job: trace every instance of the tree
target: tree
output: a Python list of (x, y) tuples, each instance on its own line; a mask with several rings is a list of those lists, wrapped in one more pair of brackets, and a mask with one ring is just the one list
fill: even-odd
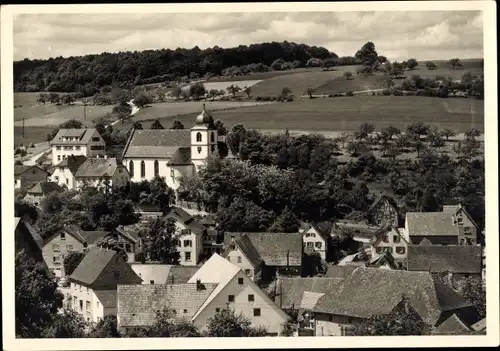
[(52, 273), (48, 271), (47, 267), (42, 263), (38, 262), (28, 256), (23, 252), (16, 254), (15, 263), (15, 280), (16, 336), (23, 338), (40, 338), (45, 333), (46, 327), (52, 323), (57, 312), (62, 307), (63, 295), (57, 290), (57, 284)]
[(449, 60), (448, 63), (452, 68), (453, 69), (454, 69), (460, 66), (461, 64), (460, 59), (456, 58), (453, 58)]
[(430, 327), (426, 325), (415, 311), (408, 303), (406, 298), (403, 298), (403, 301), (392, 311), (387, 315), (373, 316), (362, 321), (361, 323), (347, 329), (347, 335), (352, 336), (394, 336), (399, 335), (403, 336), (418, 335), (429, 335)]
[(199, 82), (193, 83), (195, 84), (190, 85), (189, 90), (192, 97), (196, 99), (199, 99), (205, 95), (207, 91), (203, 83)]
[(332, 58), (328, 58), (322, 61), (322, 66), (327, 72), (332, 66), (333, 68), (336, 64), (336, 61)]
[(456, 136), (456, 132), (454, 130), (447, 128), (440, 132), (441, 135), (446, 138), (446, 141), (449, 141), (449, 137), (451, 137)]
[(125, 102), (126, 103), (121, 103), (118, 105), (114, 106), (112, 111), (122, 122), (130, 118), (132, 112), (132, 108), (129, 104)]
[(352, 79), (353, 74), (351, 73), (353, 72), (348, 71), (343, 74), (344, 78), (346, 78), (346, 80), (348, 80)]
[(433, 147), (440, 147), (444, 146), (444, 141), (441, 135), (437, 130), (434, 130), (428, 134), (427, 137), (427, 141), (428, 141), (430, 146)]
[(414, 146), (417, 153), (417, 157), (420, 157), (421, 152), (426, 148), (425, 144), (419, 140), (415, 143), (415, 145)]
[(43, 93), (40, 93), (37, 99), (37, 102), (42, 103), (45, 105), (49, 100), (50, 102), (50, 98), (47, 94)]
[(214, 123), (215, 127), (217, 131), (217, 134), (222, 136), (227, 135), (228, 131), (224, 124), (221, 120), (216, 120)]
[(362, 48), (355, 53), (355, 57), (362, 65), (369, 66), (374, 66), (378, 60), (378, 55), (373, 42), (366, 42), (368, 43), (364, 44)]
[(16, 193), (15, 208), (15, 217), (22, 217), (26, 221), (32, 225), (38, 218), (39, 214), (37, 208), (32, 204), (23, 200), (23, 199), (26, 194), (26, 189), (15, 189), (17, 194)]
[(91, 331), (89, 333), (88, 337), (93, 338), (120, 338), (121, 335), (117, 328), (117, 317), (114, 315), (106, 315), (103, 319), (99, 321), (96, 325), (92, 327)]
[(208, 319), (207, 326), (207, 336), (212, 337), (249, 337), (264, 336), (268, 333), (264, 328), (255, 328), (251, 326), (251, 321), (246, 317), (241, 314), (237, 315), (233, 309), (224, 309), (219, 312), (217, 312)]
[(474, 128), (465, 133), (465, 139), (468, 140), (474, 140), (481, 135), (481, 133), (478, 129), (474, 129)]
[(326, 264), (321, 258), (318, 252), (313, 252), (308, 254), (304, 254), (304, 261), (303, 276), (308, 277), (315, 276), (322, 273), (326, 273), (326, 268), (327, 270)]
[(367, 138), (369, 134), (373, 133), (375, 131), (375, 127), (373, 124), (367, 123), (362, 123), (359, 127), (356, 137), (358, 139), (365, 139)]
[(50, 324), (46, 328), (43, 332), (42, 338), (82, 338), (86, 337), (86, 330), (88, 326), (82, 315), (71, 309), (65, 308), (63, 310), (55, 314)]
[(480, 318), (486, 317), (486, 288), (484, 282), (480, 278), (476, 277), (468, 277), (458, 282), (458, 290), (461, 295), (469, 302), (475, 306), (478, 312)]
[(56, 104), (60, 102), (60, 95), (56, 93), (52, 92), (49, 95), (49, 99), (52, 104)]
[(429, 62), (426, 62), (426, 68), (429, 70), (434, 70), (438, 67), (437, 66), (434, 62), (427, 61)]
[(201, 336), (200, 332), (192, 322), (182, 319), (177, 319), (174, 311), (168, 308), (163, 308), (165, 309), (157, 311), (154, 324), (150, 327), (144, 329), (139, 336), (154, 337), (197, 337)]
[(396, 62), (395, 61), (392, 65), (392, 67), (390, 73), (394, 78), (398, 78), (398, 77), (403, 75), (404, 71), (404, 67), (402, 63)]
[(75, 102), (75, 98), (73, 94), (66, 94), (62, 96), (62, 99), (61, 99), (64, 104), (70, 105)]
[(182, 93), (182, 89), (178, 86), (175, 87), (171, 89), (170, 95), (176, 99), (178, 99), (180, 98)]
[(184, 129), (184, 125), (178, 120), (173, 120), (172, 125), (171, 123), (170, 129)]
[(291, 89), (287, 87), (283, 87), (281, 91), (281, 95), (286, 98), (292, 93)]
[(241, 88), (239, 86), (232, 84), (226, 88), (227, 92), (231, 94), (233, 98), (235, 98), (237, 93), (241, 91)]
[(215, 98), (219, 96), (219, 90), (216, 89), (212, 89), (208, 91), (208, 96), (214, 100), (215, 100)]
[(418, 66), (418, 61), (416, 59), (412, 58), (411, 58), (407, 60), (407, 66), (409, 70), (412, 70)]
[(127, 253), (124, 248), (120, 246), (120, 244), (117, 240), (112, 237), (105, 237), (98, 239), (94, 246), (107, 250), (109, 250), (116, 251), (124, 261), (128, 261), (128, 257)]
[(164, 128), (161, 123), (160, 123), (158, 119), (156, 119), (152, 124), (150, 128), (153, 129), (164, 129)]
[(85, 254), (81, 252), (71, 251), (64, 257), (63, 264), (65, 275), (67, 276), (71, 275), (76, 268), (84, 258)]
[(306, 94), (308, 94), (310, 99), (314, 98), (313, 97), (313, 93), (314, 95), (315, 89), (313, 88), (309, 88), (306, 90)]
[(411, 123), (407, 128), (407, 132), (412, 135), (418, 136), (419, 137), (423, 135), (427, 135), (430, 131), (430, 125), (426, 124), (422, 122)]
[(171, 218), (167, 220), (163, 217), (159, 217), (150, 221), (147, 225), (145, 232), (147, 239), (144, 246), (144, 251), (151, 261), (156, 262), (160, 262), (164, 264), (179, 264), (180, 255), (177, 249), (177, 235), (175, 223)]
[(251, 97), (252, 88), (248, 86), (246, 86), (243, 88), (243, 92), (246, 94), (247, 94), (248, 99), (252, 98)]
[(152, 102), (152, 99), (150, 95), (143, 92), (137, 94), (133, 101), (134, 105), (135, 105), (140, 108), (143, 108), (149, 104), (153, 103)]

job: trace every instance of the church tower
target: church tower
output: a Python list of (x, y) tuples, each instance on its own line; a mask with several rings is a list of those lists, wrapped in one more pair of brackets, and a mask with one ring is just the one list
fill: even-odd
[(202, 111), (196, 118), (195, 124), (191, 129), (191, 160), (196, 167), (196, 171), (198, 171), (199, 167), (205, 163), (208, 157), (214, 154), (217, 149), (217, 143), (218, 137), (213, 118), (205, 109), (205, 104), (203, 104)]

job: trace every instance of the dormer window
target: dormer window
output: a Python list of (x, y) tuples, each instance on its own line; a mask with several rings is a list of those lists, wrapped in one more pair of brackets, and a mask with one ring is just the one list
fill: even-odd
[(457, 217), (457, 224), (459, 225), (463, 225), (463, 217), (459, 216), (461, 217)]

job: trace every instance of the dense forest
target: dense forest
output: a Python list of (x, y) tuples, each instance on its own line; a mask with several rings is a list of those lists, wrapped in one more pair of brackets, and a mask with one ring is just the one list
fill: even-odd
[[(166, 49), (111, 53), (64, 58), (60, 57), (43, 60), (35, 59), (26, 59), (14, 62), (14, 83), (16, 92), (31, 91), (81, 92), (87, 96), (94, 95), (102, 86), (111, 85), (126, 88), (137, 85), (170, 81), (178, 81), (184, 78), (194, 78), (220, 75), (234, 67), (250, 66), (249, 71), (260, 72), (280, 68), (286, 62), (293, 68), (306, 66), (309, 60), (323, 60), (331, 58), (337, 60), (337, 64), (352, 64), (356, 62), (354, 57), (342, 58), (322, 47), (286, 42), (274, 42), (239, 46), (232, 48), (215, 47), (202, 50), (197, 47), (190, 49), (178, 48), (174, 50)], [(280, 63), (279, 67), (272, 67), (276, 60)]]

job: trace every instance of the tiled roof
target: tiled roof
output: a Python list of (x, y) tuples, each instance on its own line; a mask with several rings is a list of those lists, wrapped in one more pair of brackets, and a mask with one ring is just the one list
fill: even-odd
[(25, 227), (27, 231), (23, 231), (23, 233), (26, 233), (31, 236), (33, 240), (41, 251), (43, 248), (43, 240), (39, 233), (36, 231), (34, 227), (25, 220), (21, 218), (17, 217), (15, 217), (15, 229), (17, 230), (19, 225), (20, 226), (24, 226), (24, 229)]
[(180, 147), (182, 148), (178, 148), (174, 154), (171, 158), (171, 160), (167, 163), (170, 165), (190, 165), (192, 164), (191, 155), (191, 148), (189, 147)]
[(64, 191), (62, 189), (57, 183), (44, 181), (45, 182), (39, 182), (37, 183), (31, 188), (27, 191), (28, 194), (39, 195), (46, 195), (52, 192), (60, 192)]
[(189, 280), (200, 268), (199, 266), (178, 266), (176, 265), (171, 268), (168, 275), (167, 279), (165, 282), (168, 284), (178, 284), (187, 283)]
[(92, 285), (102, 272), (106, 266), (114, 257), (117, 253), (116, 251), (94, 248), (89, 251), (71, 275), (70, 277), (71, 279), (82, 283), (88, 285)]
[[(254, 268), (258, 267), (263, 261), (260, 255), (246, 234), (238, 237), (234, 242), (238, 247), (243, 254), (250, 262)], [(232, 250), (230, 244), (226, 250), (222, 255), (222, 256), (227, 258), (227, 254)]]
[(203, 284), (204, 289), (199, 290), (196, 283), (184, 284), (146, 285), (118, 285), (118, 307), (117, 311), (120, 326), (132, 326), (136, 327), (147, 326), (154, 324), (157, 311), (162, 311), (165, 307), (176, 311), (176, 317), (191, 319), (217, 287), (217, 284)]
[[(62, 145), (66, 144), (71, 145), (87, 145), (91, 139), (92, 135), (97, 131), (93, 128), (83, 128), (81, 129), (60, 129), (54, 138), (50, 141), (50, 145)], [(66, 141), (62, 140), (62, 137), (76, 137), (79, 139), (76, 141)]]
[(113, 308), (117, 307), (117, 291), (115, 290), (94, 290), (95, 295), (96, 295), (103, 307), (108, 308)]
[(277, 295), (274, 301), (283, 308), (300, 308), (303, 302), (304, 292), (325, 294), (334, 291), (342, 289), (345, 282), (345, 279), (321, 277), (313, 277), (301, 278), (298, 277), (294, 278), (279, 278), (276, 282), (276, 291)]
[(187, 212), (181, 208), (177, 207), (173, 207), (166, 215), (167, 218), (171, 218), (183, 224), (191, 230), (194, 234), (199, 235), (204, 234), (202, 233), (208, 229), (204, 225), (200, 223), (191, 215)]
[(342, 291), (328, 294), (320, 298), (313, 311), (362, 318), (368, 318), (374, 315), (385, 315), (390, 313), (401, 301), (403, 294), (408, 297), (411, 304), (424, 321), (431, 325), (435, 325), (443, 312), (456, 310), (472, 306), (455, 292), (445, 286), (438, 278), (428, 272), (411, 272), (399, 270), (389, 270), (374, 268), (358, 267), (347, 280)]
[(326, 293), (318, 293), (314, 292), (304, 291), (302, 298), (301, 303), (299, 307), (300, 309), (311, 310), (316, 304), (319, 298), (323, 296)]
[(124, 237), (135, 243), (138, 241), (139, 237), (139, 228), (135, 225), (130, 225), (126, 226), (120, 225), (114, 230), (119, 233)]
[(456, 314), (453, 314), (436, 328), (433, 332), (433, 334), (438, 335), (465, 335), (470, 333), (471, 329), (466, 326), (460, 319)]
[(119, 165), (117, 162), (116, 158), (88, 158), (78, 169), (74, 177), (112, 177), (116, 170)]
[(182, 129), (174, 130), (166, 129), (150, 130), (139, 130), (135, 129), (132, 133), (126, 146), (123, 153), (123, 158), (132, 158), (136, 157), (143, 158), (172, 158), (180, 147), (191, 147), (191, 131)]
[(448, 212), (406, 212), (406, 219), (407, 227), (406, 229), (410, 236), (458, 236), (458, 227), (453, 225), (452, 214)]
[(56, 165), (56, 167), (68, 168), (74, 176), (76, 172), (77, 172), (79, 167), (85, 162), (87, 158), (84, 156), (79, 155), (77, 156), (69, 156), (65, 159)]
[(110, 234), (112, 232), (106, 231), (86, 231), (80, 230), (82, 231), (78, 231), (88, 245), (92, 245), (96, 243), (99, 239), (103, 238)]
[(14, 175), (17, 176), (34, 167), (38, 167), (37, 166), (25, 165), (14, 165)]
[(344, 279), (348, 278), (357, 267), (358, 266), (346, 265), (341, 266), (337, 265), (331, 265), (327, 267), (326, 277), (333, 278)]
[(454, 245), (442, 246), (438, 245), (428, 246), (424, 246), (408, 245), (407, 262), (408, 270), (413, 271), (449, 272), (454, 273), (480, 273), (482, 265), (482, 250), (480, 246), (462, 246)]
[(385, 195), (381, 195), (374, 201), (370, 207), (367, 212), (369, 213), (373, 211), (376, 207), (381, 202), (384, 200), (388, 201), (391, 206), (395, 207), (396, 211), (398, 208), (397, 204), (393, 198)]
[(267, 266), (280, 266), (284, 267), (288, 265), (293, 266), (300, 266), (302, 263), (302, 250), (303, 244), (302, 237), (302, 233), (270, 233), (266, 232), (252, 233), (244, 233), (226, 232), (224, 235), (224, 246), (227, 247), (231, 242), (231, 236), (234, 235), (235, 239), (246, 234), (261, 258)]
[(164, 284), (167, 282), (167, 278), (173, 265), (159, 264), (150, 264), (134, 263), (130, 263), (131, 267), (138, 276), (143, 280), (143, 284), (150, 284), (151, 279), (155, 284)]
[(332, 231), (333, 233), (341, 236), (345, 235), (355, 237), (363, 238), (367, 239), (371, 239), (374, 234), (381, 228), (373, 226), (363, 222), (359, 222), (344, 220), (342, 220), (335, 223)]

